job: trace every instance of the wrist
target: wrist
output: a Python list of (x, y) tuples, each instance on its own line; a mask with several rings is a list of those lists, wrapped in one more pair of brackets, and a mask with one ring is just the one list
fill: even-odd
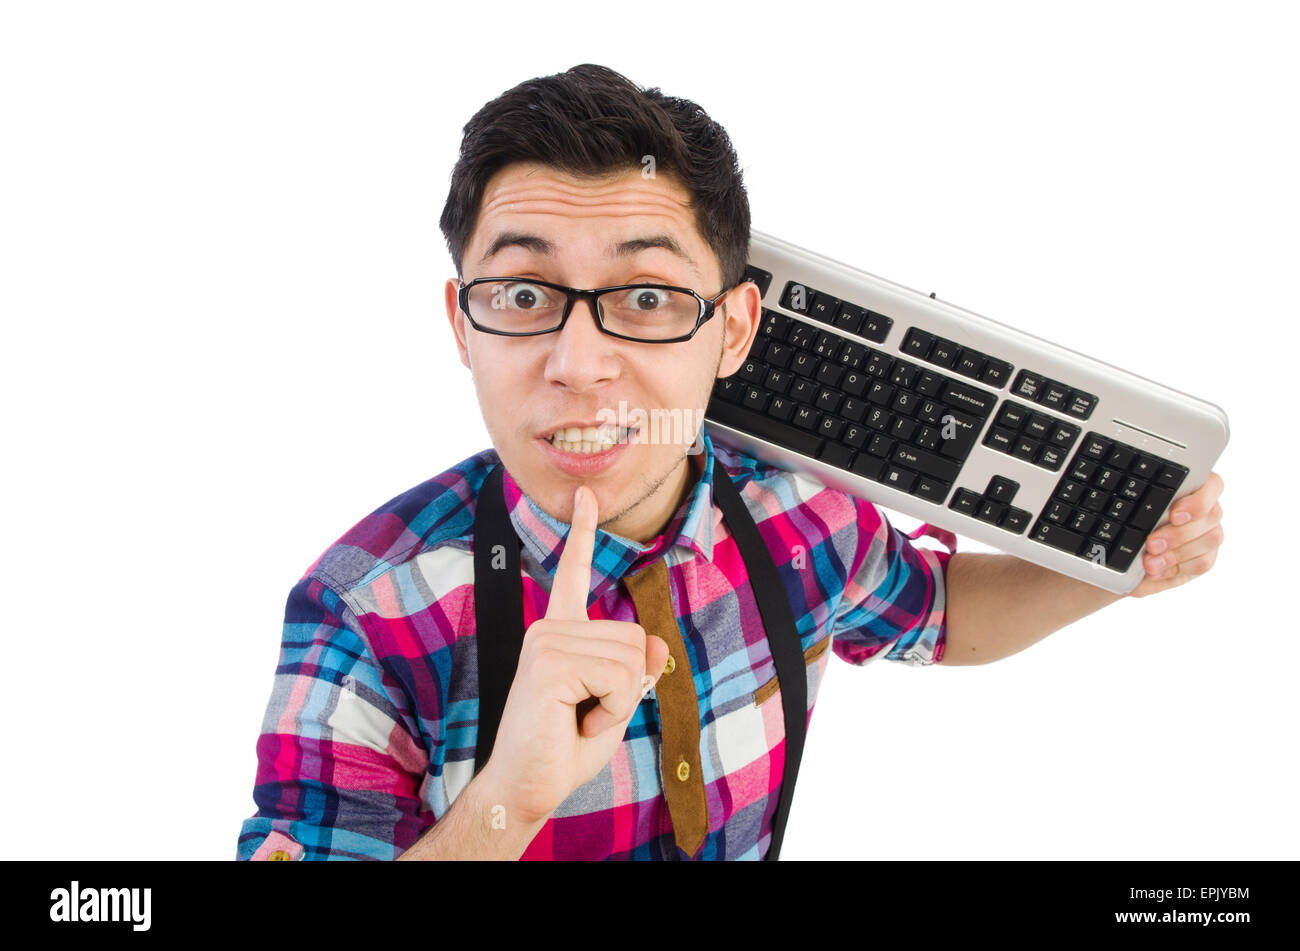
[(481, 811), (489, 817), (490, 826), (495, 829), (526, 828), (534, 835), (553, 815), (554, 809), (542, 812), (520, 800), (513, 782), (500, 775), (490, 759), (471, 781), (474, 800)]

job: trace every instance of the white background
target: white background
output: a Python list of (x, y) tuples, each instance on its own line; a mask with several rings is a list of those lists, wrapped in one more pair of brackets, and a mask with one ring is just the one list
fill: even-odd
[(1218, 404), (1230, 417), (1233, 437), (1222, 460), (1226, 541), (1213, 572), (1165, 595), (1121, 602), (996, 665), (950, 669), (831, 662), (810, 730), (783, 858), (1296, 859), (1296, 636), (1290, 575), (1297, 452), (1291, 404), (1297, 355), (1296, 21), (1285, 4), (845, 4), (259, 3), (9, 3), (0, 8), (0, 307), (3, 320), (5, 665), (4, 858), (233, 858), (241, 820), (253, 813), (254, 748), (276, 663), (285, 596), (310, 563), (366, 512), (490, 444), (446, 320), (441, 283), (454, 272), (437, 224), (464, 123), (486, 101), (519, 82), (591, 60), (700, 104), (730, 131), (745, 172), (755, 227)]

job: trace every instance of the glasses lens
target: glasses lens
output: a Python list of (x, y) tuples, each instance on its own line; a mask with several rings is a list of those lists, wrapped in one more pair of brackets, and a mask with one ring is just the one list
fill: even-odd
[(534, 333), (553, 329), (559, 325), (564, 311), (565, 295), (561, 291), (520, 280), (503, 280), (475, 285), (469, 289), (469, 313), (477, 323), (492, 330), (514, 333)]
[(700, 314), (699, 302), (689, 293), (645, 285), (608, 292), (597, 298), (605, 328), (612, 332), (643, 340), (669, 339), (689, 334), (694, 329)]

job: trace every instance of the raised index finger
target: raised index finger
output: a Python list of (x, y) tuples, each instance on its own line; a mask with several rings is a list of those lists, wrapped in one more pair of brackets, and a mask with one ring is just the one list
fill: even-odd
[(575, 491), (575, 508), (570, 527), (557, 567), (545, 615), (547, 619), (588, 620), (587, 608), (595, 530), (598, 518), (597, 501), (591, 490), (583, 485)]

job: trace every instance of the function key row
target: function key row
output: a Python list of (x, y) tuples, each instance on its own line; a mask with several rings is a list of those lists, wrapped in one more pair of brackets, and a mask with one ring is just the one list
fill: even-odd
[(983, 441), (986, 446), (1055, 472), (1059, 471), (1081, 432), (1080, 427), (1070, 423), (1056, 420), (1008, 398), (1004, 403)]
[(1035, 402), (1043, 406), (1086, 420), (1090, 417), (1098, 402), (1097, 396), (1065, 385), (1040, 374), (1022, 370), (1018, 375), (1012, 387), (1012, 394)]
[(837, 330), (863, 337), (879, 344), (885, 340), (893, 324), (893, 319), (861, 306), (844, 301), (829, 294), (817, 291), (803, 284), (791, 281), (786, 284), (780, 300), (781, 306), (833, 327)]
[(1189, 472), (1188, 468), (1090, 431), (1045, 507), (1030, 537), (1118, 572), (1126, 571), (1140, 552), (1148, 536), (1173, 499)]
[(1012, 364), (986, 355), (971, 348), (961, 347), (953, 341), (930, 334), (915, 327), (910, 327), (902, 345), (903, 354), (952, 370), (962, 375), (1000, 389), (1006, 385), (1014, 368)]

